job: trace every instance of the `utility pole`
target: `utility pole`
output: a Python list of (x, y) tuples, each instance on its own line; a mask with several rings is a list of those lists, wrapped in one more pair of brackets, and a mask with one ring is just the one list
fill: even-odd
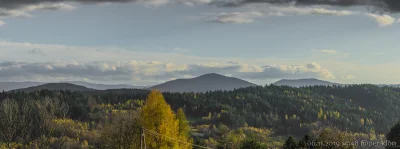
[(148, 148), (146, 146), (145, 136), (144, 129), (143, 131), (143, 136), (144, 148), (144, 149)]
[(142, 140), (143, 136), (143, 128), (141, 128), (140, 141), (140, 149), (143, 149), (143, 138)]
[(142, 129), (141, 127), (141, 131), (140, 144), (140, 149), (146, 149), (145, 133), (144, 128), (143, 127)]

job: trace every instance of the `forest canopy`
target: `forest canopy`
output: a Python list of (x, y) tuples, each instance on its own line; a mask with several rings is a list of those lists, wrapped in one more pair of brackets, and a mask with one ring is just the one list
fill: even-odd
[(332, 128), (343, 133), (337, 136), (345, 136), (349, 139), (385, 140), (385, 134), (389, 133), (393, 125), (397, 123), (400, 111), (400, 89), (391, 87), (380, 87), (372, 85), (328, 86), (314, 86), (298, 88), (283, 86), (268, 85), (264, 86), (243, 88), (231, 91), (217, 91), (201, 93), (173, 93), (143, 90), (123, 89), (82, 92), (44, 90), (31, 92), (4, 92), (0, 93), (1, 106), (0, 111), (0, 141), (4, 147), (68, 148), (68, 147), (85, 148), (137, 148), (141, 144), (143, 129), (147, 130), (146, 145), (151, 148), (190, 148), (194, 145), (205, 146), (211, 148), (238, 148), (246, 146), (258, 146), (262, 147), (275, 146), (283, 147), (289, 136), (294, 137), (288, 141), (292, 146), (295, 141), (297, 146), (304, 146), (304, 140), (330, 138), (323, 134), (330, 133)]

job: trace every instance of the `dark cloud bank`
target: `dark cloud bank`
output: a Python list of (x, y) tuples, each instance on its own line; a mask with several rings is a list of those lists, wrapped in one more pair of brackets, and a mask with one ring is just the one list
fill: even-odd
[[(400, 0), (214, 0), (209, 4), (214, 5), (229, 7), (227, 6), (240, 6), (253, 3), (260, 3), (281, 4), (285, 4), (308, 5), (322, 5), (343, 6), (345, 7), (350, 6), (366, 6), (369, 8), (374, 8), (373, 10), (384, 12), (396, 12), (396, 13), (400, 11)], [(10, 9), (14, 9), (30, 5), (33, 5), (41, 3), (48, 3), (71, 2), (90, 3), (111, 2), (117, 2), (121, 3), (126, 2), (137, 2), (139, 1), (144, 2), (148, 0), (0, 0), (0, 8)]]
[(135, 2), (140, 0), (0, 0), (0, 8), (11, 9), (15, 9), (20, 8), (26, 6), (38, 4), (43, 3), (51, 3), (70, 2), (75, 2), (88, 3), (92, 3), (111, 2), (120, 2), (118, 3), (127, 2)]
[(341, 6), (345, 7), (352, 6), (367, 6), (374, 9), (375, 10), (383, 12), (399, 12), (400, 10), (400, 0), (223, 0), (221, 1), (219, 0), (212, 2), (216, 5), (229, 7), (228, 6), (236, 7), (234, 6), (240, 6), (253, 3), (260, 3), (281, 4), (285, 4), (306, 5), (322, 5)]

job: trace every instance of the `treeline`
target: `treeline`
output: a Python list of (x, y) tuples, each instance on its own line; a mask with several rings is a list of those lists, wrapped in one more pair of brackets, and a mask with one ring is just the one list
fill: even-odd
[[(224, 147), (238, 148), (246, 143), (255, 145), (254, 139), (265, 145), (282, 147), (290, 134), (299, 140), (306, 134), (313, 134), (312, 137), (318, 138), (324, 129), (336, 129), (352, 135), (356, 139), (362, 138), (372, 140), (382, 140), (393, 125), (400, 119), (400, 90), (396, 88), (371, 85), (327, 86), (317, 86), (297, 88), (282, 86), (267, 85), (263, 86), (243, 88), (232, 91), (217, 91), (202, 93), (163, 93), (166, 102), (170, 105), (173, 115), (177, 116), (180, 111), (185, 113), (191, 126), (189, 139), (191, 135), (194, 139), (192, 143), (215, 148)], [(114, 138), (125, 133), (111, 134), (115, 127), (121, 127), (121, 130), (132, 130), (133, 134), (140, 134), (140, 128), (144, 124), (139, 119), (149, 97), (149, 91), (143, 90), (120, 89), (112, 90), (87, 92), (53, 91), (44, 90), (32, 92), (6, 92), (0, 93), (1, 108), (0, 112), (1, 120), (0, 125), (1, 139), (6, 145), (21, 144), (26, 145), (35, 144), (41, 149), (41, 145), (76, 146), (85, 146), (99, 148), (103, 142), (113, 142), (101, 137), (108, 132)], [(129, 122), (130, 126), (121, 126), (121, 122)], [(126, 133), (127, 137), (132, 133)]]

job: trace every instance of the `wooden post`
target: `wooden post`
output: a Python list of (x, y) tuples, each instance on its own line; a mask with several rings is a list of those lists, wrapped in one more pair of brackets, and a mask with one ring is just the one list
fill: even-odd
[(148, 148), (146, 146), (145, 136), (144, 129), (143, 131), (143, 136), (144, 148), (144, 149)]
[(142, 140), (143, 136), (143, 128), (141, 128), (140, 141), (140, 149), (143, 149), (143, 138)]

